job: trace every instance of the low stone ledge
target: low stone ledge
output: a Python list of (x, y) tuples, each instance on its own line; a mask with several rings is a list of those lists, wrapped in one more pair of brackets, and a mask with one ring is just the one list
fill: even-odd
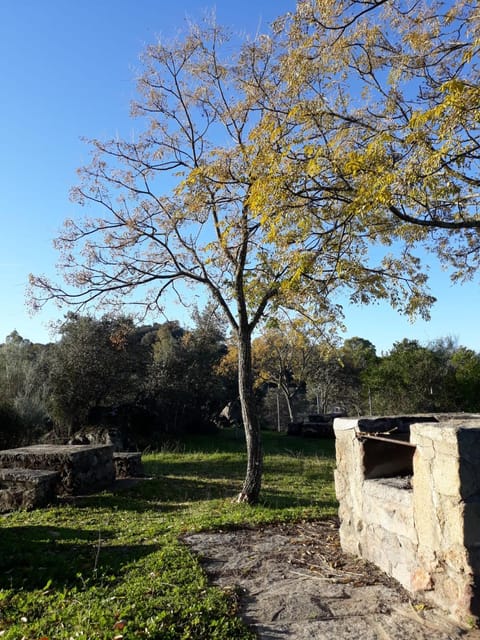
[(117, 479), (142, 477), (145, 475), (141, 458), (141, 452), (113, 452), (113, 461), (115, 469), (115, 474)]
[(45, 506), (55, 501), (56, 493), (56, 486), (60, 475), (54, 471), (19, 468), (0, 468), (0, 512), (4, 513), (19, 509), (31, 509)]

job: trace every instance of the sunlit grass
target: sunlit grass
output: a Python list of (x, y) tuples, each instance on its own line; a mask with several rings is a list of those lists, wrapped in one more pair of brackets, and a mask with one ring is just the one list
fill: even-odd
[(333, 442), (292, 438), (280, 434), (264, 433), (265, 471), (260, 504), (252, 507), (231, 501), (241, 488), (245, 465), (243, 438), (233, 431), (224, 431), (218, 436), (192, 438), (169, 446), (163, 451), (146, 455), (143, 463), (149, 478), (126, 490), (115, 494), (106, 492), (42, 510), (13, 513), (0, 518), (0, 635), (4, 639), (49, 640), (135, 638), (181, 639), (187, 638), (232, 640), (252, 637), (237, 617), (235, 596), (210, 587), (196, 560), (181, 542), (181, 535), (193, 531), (258, 525), (273, 522), (323, 518), (337, 512), (332, 480), (333, 464)]

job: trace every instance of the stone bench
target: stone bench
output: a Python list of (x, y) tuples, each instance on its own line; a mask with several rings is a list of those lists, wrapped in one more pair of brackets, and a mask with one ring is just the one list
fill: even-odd
[(45, 506), (55, 501), (56, 495), (56, 488), (59, 478), (59, 474), (54, 471), (19, 468), (0, 468), (0, 512), (3, 513), (14, 510), (21, 509), (31, 509)]
[(49, 470), (58, 472), (58, 480), (56, 490), (58, 495), (78, 495), (95, 492), (112, 486), (115, 479), (115, 469), (113, 461), (113, 447), (109, 445), (35, 445), (21, 448), (0, 451), (0, 468)]
[(113, 459), (115, 470), (116, 479), (128, 478), (143, 477), (144, 475), (144, 471), (141, 459), (141, 452), (113, 452)]

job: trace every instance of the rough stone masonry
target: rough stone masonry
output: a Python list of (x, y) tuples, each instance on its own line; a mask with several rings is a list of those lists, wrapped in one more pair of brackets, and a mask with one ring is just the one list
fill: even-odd
[(339, 501), (340, 537), (342, 548), (374, 563), (401, 583), (408, 591), (446, 610), (457, 619), (466, 622), (478, 619), (480, 615), (480, 416), (451, 414), (407, 419), (356, 419), (340, 418), (335, 420), (337, 466), (335, 473), (336, 494)]

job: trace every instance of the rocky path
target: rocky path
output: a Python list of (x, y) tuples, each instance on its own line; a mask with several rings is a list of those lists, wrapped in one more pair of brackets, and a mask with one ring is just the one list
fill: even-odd
[(413, 600), (399, 584), (372, 565), (342, 552), (338, 537), (338, 522), (329, 520), (221, 532), (196, 534), (185, 537), (185, 541), (200, 558), (213, 583), (227, 590), (232, 589), (239, 593), (242, 616), (262, 640), (458, 640), (480, 640), (480, 631), (460, 627), (449, 619), (446, 614)]

